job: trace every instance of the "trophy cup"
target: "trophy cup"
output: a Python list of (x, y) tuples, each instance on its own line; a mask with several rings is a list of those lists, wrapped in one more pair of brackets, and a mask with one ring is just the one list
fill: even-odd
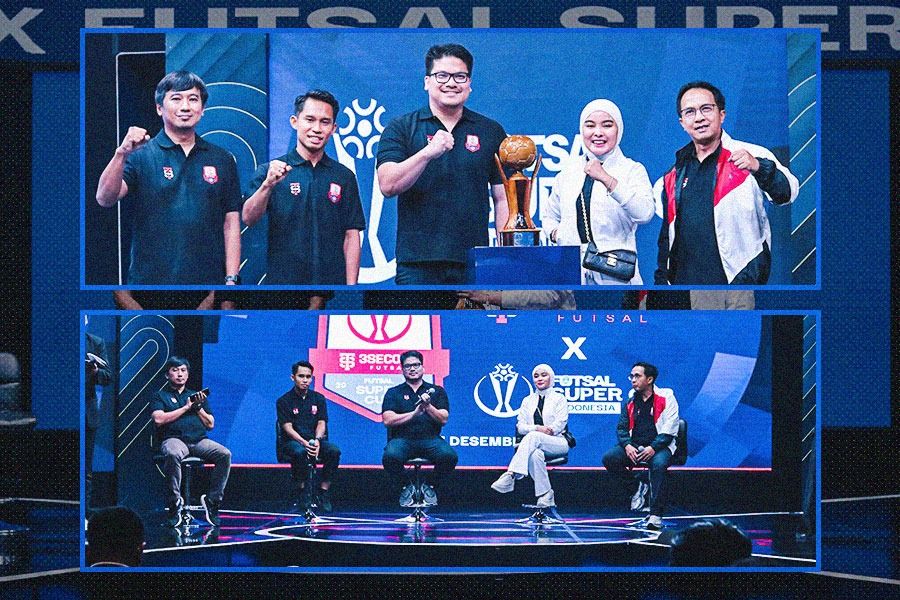
[[(505, 225), (500, 231), (500, 246), (540, 246), (540, 231), (531, 219), (529, 209), (532, 189), (540, 168), (541, 158), (537, 153), (535, 144), (529, 137), (522, 135), (512, 135), (503, 140), (495, 157), (505, 188), (509, 210), (509, 217)], [(530, 180), (521, 172), (534, 162), (538, 158)], [(504, 171), (504, 166), (514, 170), (513, 175), (507, 178)], [(495, 223), (498, 228), (501, 224)]]

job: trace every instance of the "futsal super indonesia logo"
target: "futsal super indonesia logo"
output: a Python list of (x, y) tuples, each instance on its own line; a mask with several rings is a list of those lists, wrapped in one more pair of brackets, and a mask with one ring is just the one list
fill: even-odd
[(424, 380), (441, 386), (449, 371), (449, 351), (441, 346), (440, 317), (431, 315), (367, 314), (363, 315), (338, 315), (320, 316), (316, 347), (309, 352), (310, 360), (322, 376), (321, 392), (330, 400), (373, 421), (381, 422), (381, 404), (385, 392), (404, 381), (399, 356), (407, 350), (418, 350), (423, 354), (425, 370)]
[(338, 161), (356, 174), (360, 195), (367, 217), (367, 227), (363, 234), (363, 253), (358, 283), (376, 283), (392, 279), (396, 273), (396, 259), (387, 255), (386, 250), (393, 255), (396, 238), (396, 202), (385, 206), (384, 197), (380, 190), (375, 169), (376, 148), (384, 128), (382, 120), (386, 109), (374, 99), (369, 99), (367, 104), (355, 98), (342, 112), (343, 118), (339, 116), (339, 127), (333, 138)]

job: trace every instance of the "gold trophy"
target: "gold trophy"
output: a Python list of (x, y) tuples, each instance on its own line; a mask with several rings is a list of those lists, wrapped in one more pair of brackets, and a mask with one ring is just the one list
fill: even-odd
[[(509, 210), (509, 217), (505, 225), (500, 231), (500, 246), (540, 246), (540, 231), (535, 225), (530, 216), (530, 203), (533, 186), (540, 168), (541, 158), (537, 153), (535, 144), (529, 137), (522, 135), (512, 135), (503, 140), (495, 157), (504, 184)], [(531, 180), (521, 172), (533, 163), (537, 159)], [(514, 170), (513, 175), (507, 178), (504, 171), (504, 166)]]

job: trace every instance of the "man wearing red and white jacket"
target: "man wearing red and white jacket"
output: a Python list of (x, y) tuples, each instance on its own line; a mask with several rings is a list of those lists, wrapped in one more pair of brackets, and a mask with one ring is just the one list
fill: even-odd
[(631, 469), (641, 463), (646, 463), (649, 471), (650, 514), (644, 525), (647, 529), (660, 530), (666, 501), (666, 474), (676, 448), (679, 417), (678, 405), (672, 390), (654, 386), (658, 376), (657, 366), (644, 362), (638, 362), (633, 365), (629, 376), (632, 386), (631, 398), (622, 411), (616, 429), (618, 444), (605, 453), (602, 460), (604, 467), (619, 479), (623, 487), (638, 485), (632, 500), (632, 509), (642, 508), (648, 484), (636, 482), (630, 473)]
[(676, 152), (676, 163), (654, 187), (655, 197), (663, 219), (658, 241), (658, 263), (655, 279), (656, 285), (677, 284), (721, 285), (729, 284), (752, 285), (765, 284), (769, 277), (771, 262), (771, 233), (764, 205), (765, 198), (779, 205), (794, 201), (799, 191), (798, 179), (765, 148), (733, 139), (721, 129), (725, 116), (725, 98), (720, 90), (708, 82), (696, 81), (684, 85), (679, 91), (677, 105), (680, 122), (692, 142)]

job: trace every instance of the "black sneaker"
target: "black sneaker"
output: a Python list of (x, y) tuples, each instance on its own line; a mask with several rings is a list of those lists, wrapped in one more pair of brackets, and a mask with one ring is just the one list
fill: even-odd
[(401, 507), (411, 507), (414, 503), (414, 487), (411, 483), (402, 489), (400, 495), (399, 499), (399, 503)]
[(167, 508), (167, 512), (166, 523), (171, 527), (176, 528), (180, 526), (182, 521), (181, 507), (182, 503), (180, 497), (177, 501), (170, 502)]
[(321, 510), (326, 513), (331, 513), (333, 509), (332, 501), (331, 500), (329, 490), (320, 489), (318, 495), (318, 505)]
[(208, 523), (217, 528), (220, 524), (219, 512), (220, 502), (211, 501), (206, 494), (201, 496), (201, 503), (205, 511), (205, 518)]
[(422, 493), (423, 501), (426, 505), (431, 506), (436, 506), (438, 502), (437, 494), (432, 486), (427, 484), (422, 484)]

